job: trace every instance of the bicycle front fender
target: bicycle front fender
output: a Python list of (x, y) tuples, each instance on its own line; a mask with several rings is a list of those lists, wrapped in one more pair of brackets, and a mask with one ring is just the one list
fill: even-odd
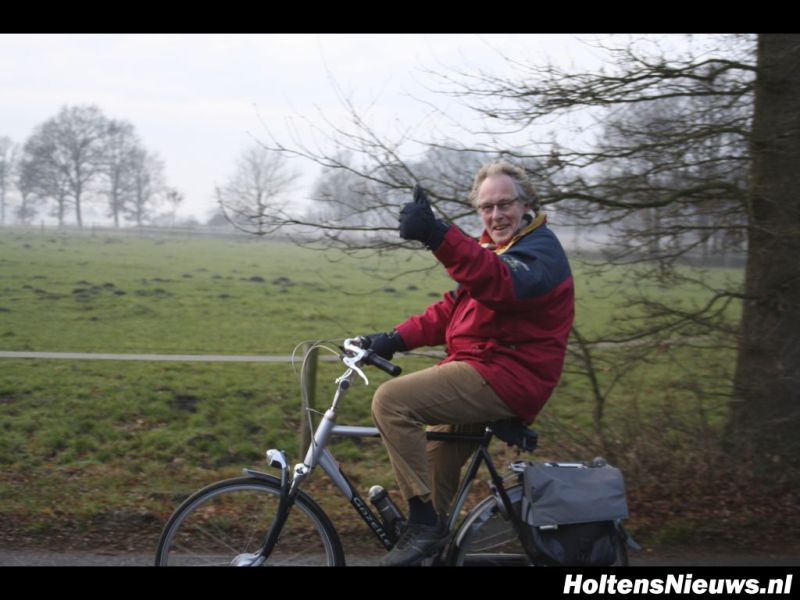
[(280, 479), (270, 474), (254, 470), (253, 469), (243, 468), (242, 472), (253, 478), (258, 479), (269, 481), (276, 484), (280, 486)]

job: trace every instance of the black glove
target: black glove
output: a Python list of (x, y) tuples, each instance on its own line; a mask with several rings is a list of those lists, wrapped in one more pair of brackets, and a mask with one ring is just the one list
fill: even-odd
[(414, 193), (414, 201), (404, 205), (400, 213), (399, 231), (401, 238), (409, 240), (416, 240), (422, 242), (432, 250), (436, 250), (442, 242), (449, 226), (434, 216), (427, 195), (421, 186), (415, 184)]
[(408, 350), (400, 334), (395, 331), (388, 333), (377, 333), (368, 335), (363, 337), (366, 341), (364, 347), (371, 349), (378, 355), (387, 360), (391, 360), (395, 352)]

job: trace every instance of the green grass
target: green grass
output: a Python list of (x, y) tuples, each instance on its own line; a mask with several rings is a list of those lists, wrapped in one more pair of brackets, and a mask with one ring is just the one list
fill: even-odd
[(202, 240), (160, 240), (106, 236), (90, 237), (2, 235), (1, 243), (0, 339), (5, 349), (102, 352), (231, 353), (288, 353), (299, 340), (344, 336), (354, 332), (391, 327), (398, 317), (430, 301), (430, 293), (440, 294), (448, 288), (443, 269), (388, 282), (379, 277), (428, 266), (421, 253), (406, 253), (392, 261), (370, 259), (330, 262), (321, 252), (299, 249), (288, 243), (235, 242)]
[[(440, 296), (452, 285), (441, 268), (396, 278), (397, 274), (431, 266), (427, 253), (401, 253), (392, 258), (330, 259), (318, 251), (300, 249), (288, 243), (233, 242), (220, 240), (164, 240), (119, 236), (75, 236), (3, 233), (0, 237), (0, 346), (3, 350), (79, 352), (205, 354), (291, 354), (298, 341), (313, 339), (332, 339), (387, 329)], [(300, 396), (296, 371), (289, 364), (20, 360), (3, 359), (0, 380), (0, 460), (2, 512), (21, 520), (30, 515), (35, 530), (57, 505), (59, 513), (79, 522), (99, 513), (146, 510), (161, 516), (175, 505), (177, 498), (219, 477), (238, 475), (242, 466), (263, 466), (265, 448), (284, 448), (294, 461), (299, 457)], [(362, 472), (378, 471), (378, 481), (388, 485), (387, 465), (379, 444), (371, 443), (372, 457), (366, 459), (353, 441), (342, 443), (336, 455), (356, 461), (354, 479)], [(356, 387), (341, 417), (347, 422), (369, 424), (369, 389)], [(322, 362), (318, 395), (328, 397), (337, 366)], [(386, 377), (380, 373), (370, 373), (376, 384)]]
[[(328, 255), (286, 243), (211, 239), (157, 239), (118, 235), (65, 235), (0, 231), (0, 349), (22, 351), (205, 354), (288, 354), (303, 340), (337, 338), (387, 329), (441, 297), (454, 284), (427, 252), (397, 252), (388, 257)], [(56, 522), (91, 529), (99, 515), (126, 515), (135, 522), (141, 517), (152, 538), (182, 496), (220, 477), (238, 475), (242, 466), (264, 467), (264, 451), (272, 446), (286, 450), (292, 462), (299, 458), (300, 399), (297, 374), (289, 364), (24, 360), (0, 359), (0, 514), (30, 533), (45, 531)], [(608, 396), (606, 420), (612, 441), (642, 454), (643, 449), (628, 441), (667, 418), (679, 423), (693, 423), (690, 435), (703, 428), (718, 429), (726, 416), (724, 402), (703, 397), (692, 384), (703, 377), (715, 383), (732, 364), (734, 352), (685, 348), (651, 356), (649, 362), (629, 370)], [(586, 378), (567, 373), (536, 425), (542, 435), (542, 457), (581, 458), (564, 452), (590, 453), (598, 448), (592, 429), (593, 401)], [(620, 307), (627, 270), (618, 268), (599, 276), (576, 262), (577, 322), (584, 335), (597, 335), (620, 319), (636, 316)], [(354, 482), (365, 490), (374, 483), (392, 486), (391, 472), (379, 441), (338, 442), (334, 452)], [(371, 387), (354, 387), (340, 416), (343, 423), (370, 424), (369, 407), (372, 390), (387, 376), (370, 370)], [(656, 297), (689, 305), (705, 303), (707, 289), (664, 285), (651, 288)], [(333, 379), (342, 371), (336, 363), (320, 363), (318, 382), (320, 405), (330, 397)], [(401, 364), (408, 372), (434, 363), (431, 359), (406, 357)], [(734, 271), (711, 270), (705, 281), (717, 282), (742, 275)], [(679, 431), (663, 437), (679, 446), (687, 437)], [(599, 375), (606, 388), (616, 373), (611, 369)], [(617, 359), (608, 349), (597, 354), (613, 365)], [(634, 459), (622, 452), (619, 460), (633, 464)]]

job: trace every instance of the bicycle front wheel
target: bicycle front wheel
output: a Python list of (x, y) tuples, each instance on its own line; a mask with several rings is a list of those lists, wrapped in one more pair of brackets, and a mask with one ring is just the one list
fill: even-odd
[[(156, 554), (156, 566), (215, 566), (260, 564), (258, 557), (270, 527), (276, 515), (280, 498), (280, 484), (277, 479), (243, 477), (215, 483), (193, 494), (173, 513), (163, 530)], [(336, 566), (344, 564), (344, 555), (338, 535), (329, 519), (318, 505), (305, 494), (300, 494), (296, 499), (273, 551), (263, 564), (267, 566)]]

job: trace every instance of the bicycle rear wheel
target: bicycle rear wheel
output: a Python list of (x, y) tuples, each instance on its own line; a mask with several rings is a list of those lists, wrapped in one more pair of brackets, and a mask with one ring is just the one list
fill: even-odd
[[(527, 554), (510, 520), (498, 498), (490, 496), (479, 503), (464, 520), (456, 535), (448, 557), (448, 563), (455, 566), (533, 566), (537, 564)], [(616, 558), (612, 566), (629, 566), (626, 545), (621, 533), (617, 532), (615, 540)], [(517, 514), (519, 515), (523, 489), (518, 485), (507, 488), (507, 493)]]
[[(256, 559), (276, 514), (280, 497), (280, 485), (277, 479), (243, 477), (215, 483), (193, 494), (173, 514), (163, 529), (156, 555), (156, 566), (226, 566), (251, 563)], [(318, 505), (306, 495), (300, 494), (296, 499), (276, 545), (263, 566), (335, 566), (344, 564), (344, 555), (338, 535), (329, 519)]]
[[(448, 563), (454, 566), (529, 566), (533, 564), (525, 551), (511, 522), (500, 509), (502, 505), (496, 497), (490, 496), (481, 501), (468, 515), (456, 534), (449, 556)], [(521, 497), (521, 488), (515, 486), (507, 490), (516, 508)]]

